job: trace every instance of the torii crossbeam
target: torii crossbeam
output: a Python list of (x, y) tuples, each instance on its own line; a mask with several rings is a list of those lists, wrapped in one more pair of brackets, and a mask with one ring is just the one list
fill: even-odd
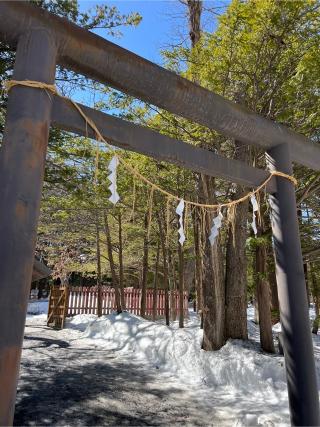
[[(54, 83), (57, 64), (115, 88), (247, 144), (258, 144), (266, 150), (270, 169), (292, 174), (292, 160), (320, 171), (320, 147), (302, 136), (277, 123), (272, 122), (122, 48), (65, 20), (26, 2), (2, 1), (0, 5), (0, 40), (17, 49), (13, 79), (18, 80), (32, 80), (50, 84)], [(10, 91), (4, 136), (0, 154), (1, 201), (0, 222), (0, 425), (12, 425), (14, 407), (29, 289), (31, 279), (49, 128), (52, 124), (81, 135), (85, 133), (85, 125), (61, 98), (48, 96), (45, 92), (37, 89), (17, 86)], [(320, 425), (319, 404), (299, 234), (294, 187), (291, 182), (276, 177), (269, 185), (268, 190), (272, 196), (272, 226), (276, 257), (276, 271), (284, 345), (291, 420), (293, 425)], [(201, 172), (245, 185), (255, 187), (265, 179), (268, 173), (235, 160), (226, 159), (208, 151), (197, 148), (93, 110), (83, 107), (88, 115), (93, 117), (104, 135), (116, 145)]]

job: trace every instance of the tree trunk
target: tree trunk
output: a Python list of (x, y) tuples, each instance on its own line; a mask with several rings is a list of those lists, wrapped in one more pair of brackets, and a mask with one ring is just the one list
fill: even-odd
[(308, 304), (309, 307), (310, 305), (310, 292), (309, 288), (308, 271), (308, 266), (306, 262), (304, 262), (303, 265), (305, 279), (306, 289)]
[[(226, 250), (226, 273), (225, 277), (226, 297), (226, 338), (242, 339), (246, 340), (248, 338), (247, 329), (247, 270), (246, 249), (247, 229), (248, 207), (248, 200), (236, 206), (234, 217), (234, 224), (230, 224), (228, 232), (228, 238)], [(249, 161), (249, 148), (236, 140), (235, 145), (237, 152), (237, 160)], [(243, 187), (239, 186), (235, 194), (235, 200), (243, 195), (244, 191)]]
[[(246, 201), (236, 206), (235, 210), (234, 225), (230, 224), (228, 232), (228, 238), (226, 250), (226, 274), (225, 278), (226, 290), (226, 339), (231, 338), (244, 340), (248, 338), (247, 329), (247, 272), (246, 249), (247, 227), (247, 222), (248, 202)], [(240, 197), (240, 192), (236, 192), (237, 198)]]
[[(310, 293), (308, 279), (308, 267), (306, 262), (303, 262), (303, 268), (305, 280), (306, 292), (308, 304), (308, 308), (310, 305)], [(299, 209), (297, 209), (297, 213), (299, 220), (299, 221), (302, 225), (302, 218), (303, 206), (300, 205)]]
[(271, 310), (272, 324), (276, 324), (276, 323), (280, 322), (280, 312), (278, 296), (277, 283), (275, 269), (274, 254), (273, 249), (271, 243), (267, 249), (267, 270), (268, 280), (270, 288), (271, 304)]
[(275, 350), (273, 341), (272, 330), (271, 314), (270, 307), (271, 306), (270, 299), (270, 292), (269, 285), (267, 279), (267, 270), (266, 266), (267, 260), (267, 256), (266, 247), (264, 243), (256, 245), (256, 292), (258, 303), (259, 316), (260, 336), (260, 340), (262, 349), (267, 352), (274, 353)]
[(168, 255), (168, 276), (169, 280), (170, 298), (170, 316), (172, 321), (176, 321), (177, 317), (176, 298), (177, 290), (176, 275), (175, 260), (173, 255), (172, 257), (172, 253), (169, 249), (169, 247), (167, 251)]
[(146, 294), (147, 284), (148, 268), (149, 268), (148, 264), (149, 242), (149, 232), (148, 234), (150, 216), (148, 212), (146, 212), (144, 222), (145, 230), (144, 239), (143, 262), (142, 268), (141, 301), (141, 316), (144, 317), (146, 316)]
[(259, 314), (258, 303), (257, 294), (257, 290), (255, 290), (255, 296), (253, 304), (254, 304), (254, 323), (258, 325), (259, 323)]
[(113, 254), (111, 238), (109, 225), (108, 220), (107, 212), (105, 212), (104, 215), (104, 221), (105, 231), (107, 246), (107, 250), (110, 267), (112, 278), (112, 282), (115, 292), (115, 297), (116, 309), (118, 313), (121, 313), (122, 309), (121, 308), (121, 301), (119, 291), (118, 279), (117, 278), (114, 260), (113, 258)]
[(202, 309), (202, 268), (203, 270), (202, 261), (201, 238), (201, 217), (198, 210), (195, 208), (193, 215), (194, 242), (195, 258), (195, 280), (196, 302), (196, 308), (197, 312), (201, 315)]
[(201, 23), (202, 3), (204, 3), (200, 0), (186, 0), (185, 2), (188, 8), (189, 22), (189, 34), (192, 48), (196, 47), (195, 46), (198, 42), (200, 38), (201, 34)]
[(163, 219), (162, 221), (161, 215), (158, 215), (158, 221), (160, 238), (162, 250), (163, 260), (163, 270), (164, 278), (165, 300), (165, 315), (166, 325), (169, 326), (170, 322), (169, 296), (169, 285), (168, 268), (167, 247), (164, 229)]
[(121, 308), (122, 310), (126, 310), (125, 298), (124, 289), (124, 278), (123, 257), (123, 250), (122, 229), (122, 216), (120, 211), (119, 210), (118, 218), (119, 232), (118, 237), (119, 235), (119, 276), (120, 296)]
[(154, 322), (156, 318), (157, 306), (157, 301), (158, 281), (158, 271), (159, 267), (160, 249), (160, 242), (158, 242), (157, 249), (155, 266), (155, 270), (153, 288), (153, 299), (152, 318)]
[[(204, 268), (203, 291), (202, 299), (203, 301), (203, 339), (202, 348), (205, 350), (218, 350), (225, 344), (225, 291), (222, 270), (222, 256), (219, 235), (212, 247), (208, 239), (212, 225), (213, 214), (208, 209), (205, 213), (205, 235), (204, 258)], [(210, 203), (214, 203), (213, 194), (213, 178), (206, 176), (202, 176), (202, 191), (205, 198)]]
[(320, 298), (319, 297), (319, 286), (315, 272), (313, 263), (310, 263), (310, 273), (312, 286), (313, 296), (315, 311), (315, 318), (313, 323), (312, 332), (313, 334), (317, 334), (319, 327), (320, 320), (319, 313)]
[(102, 287), (101, 278), (101, 261), (100, 240), (99, 219), (98, 214), (96, 214), (96, 219), (95, 223), (96, 227), (96, 249), (97, 269), (97, 286), (98, 290), (97, 301), (97, 313), (98, 317), (102, 317), (102, 292), (101, 285)]
[(179, 328), (183, 328), (184, 326), (184, 314), (183, 310), (184, 300), (184, 256), (183, 247), (178, 241), (179, 266)]
[(315, 318), (313, 322), (312, 333), (317, 335), (319, 327), (319, 297), (317, 296), (315, 297), (314, 298), (315, 316)]
[[(201, 320), (200, 327), (202, 330), (204, 326), (203, 303), (203, 283), (204, 277), (203, 266), (204, 258), (202, 255), (203, 246), (201, 238), (201, 229), (202, 231), (201, 222), (202, 220), (200, 215), (195, 215), (196, 220), (195, 223), (198, 230), (195, 234), (195, 244), (196, 266), (196, 280), (197, 298), (198, 312), (200, 312)], [(192, 49), (195, 48), (201, 37), (201, 20), (203, 5), (203, 0), (183, 0), (183, 3), (187, 6), (189, 27), (189, 35)], [(201, 190), (203, 186), (202, 182), (204, 178), (201, 174), (198, 178), (198, 190), (202, 198)], [(195, 67), (194, 66), (192, 79), (194, 82), (198, 82), (199, 78), (195, 71)], [(211, 274), (208, 273), (209, 264), (207, 264), (207, 280), (211, 280), (210, 278)], [(207, 259), (211, 256), (211, 252), (208, 247)], [(198, 232), (198, 239), (196, 242), (196, 235)], [(210, 287), (208, 282), (206, 288)], [(217, 258), (216, 262), (221, 263)]]

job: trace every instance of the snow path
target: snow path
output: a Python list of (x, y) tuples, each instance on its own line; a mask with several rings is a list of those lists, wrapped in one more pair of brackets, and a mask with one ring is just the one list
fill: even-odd
[[(245, 343), (237, 340), (229, 341), (219, 352), (203, 352), (200, 348), (202, 332), (198, 328), (199, 319), (192, 312), (184, 330), (179, 329), (176, 321), (168, 328), (161, 322), (150, 322), (124, 312), (121, 316), (111, 315), (98, 319), (93, 315), (79, 315), (67, 321), (66, 330), (56, 331), (46, 327), (46, 314), (28, 315), (27, 320), (15, 419), (15, 425), (184, 425), (243, 426), (289, 426), (289, 419), (286, 386), (284, 380), (283, 358), (279, 356), (269, 356), (259, 352), (259, 345), (255, 342), (258, 337), (258, 327), (251, 322), (252, 312), (248, 308), (248, 324), (251, 341)], [(44, 311), (42, 305), (37, 312)], [(36, 311), (32, 305), (31, 312)]]
[(60, 332), (45, 327), (45, 316), (27, 317), (23, 352), (14, 425), (136, 425), (173, 425), (177, 424), (190, 425), (230, 425), (230, 417), (224, 413), (224, 422), (215, 416), (216, 408), (220, 402), (209, 399), (204, 400), (198, 389), (191, 389), (172, 376), (142, 363), (109, 350), (88, 346), (80, 339), (81, 331), (66, 329)]
[[(203, 425), (239, 427), (250, 426), (289, 426), (289, 413), (283, 356), (262, 353), (259, 344), (259, 327), (253, 321), (254, 307), (248, 306), (248, 325), (249, 341), (229, 340), (223, 348), (215, 352), (205, 352), (201, 350), (202, 332), (199, 328), (199, 317), (191, 311), (183, 329), (178, 329), (178, 322), (172, 322), (169, 328), (165, 326), (163, 321), (151, 322), (125, 312), (118, 316), (114, 314), (98, 318), (93, 315), (79, 315), (67, 320), (66, 328), (59, 332), (46, 327), (47, 300), (29, 302), (15, 419), (15, 425), (66, 425), (71, 426), (122, 425)], [(320, 387), (320, 335), (313, 336), (318, 382)], [(279, 332), (281, 328), (279, 324), (273, 327), (274, 332)], [(310, 320), (314, 318), (313, 308), (310, 308)]]

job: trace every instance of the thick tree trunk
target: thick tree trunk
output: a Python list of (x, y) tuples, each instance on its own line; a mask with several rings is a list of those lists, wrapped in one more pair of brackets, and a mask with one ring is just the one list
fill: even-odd
[[(248, 201), (238, 204), (235, 210), (234, 225), (230, 224), (228, 232), (228, 238), (226, 250), (226, 274), (225, 278), (226, 290), (226, 339), (230, 338), (239, 339), (248, 339), (247, 330), (247, 271), (246, 250)], [(240, 192), (236, 192), (237, 198), (240, 197)]]
[[(196, 258), (196, 273), (195, 277), (196, 283), (197, 301), (198, 311), (201, 317), (200, 329), (203, 329), (204, 322), (203, 307), (203, 279), (204, 281), (203, 264), (204, 258), (202, 254), (203, 249), (204, 249), (201, 238), (201, 232), (203, 228), (201, 223), (202, 219), (200, 214), (197, 211), (194, 215), (195, 220), (194, 221), (195, 252)], [(203, 0), (183, 0), (187, 7), (188, 11), (189, 35), (192, 49), (195, 48), (201, 37), (201, 20), (203, 5)], [(198, 185), (199, 193), (201, 193), (203, 176), (199, 175), (198, 180)], [(199, 80), (199, 76), (196, 73), (194, 68), (192, 79), (195, 83)], [(207, 280), (210, 280), (210, 274), (207, 272)], [(211, 256), (209, 249), (208, 250), (207, 258)]]
[[(225, 292), (222, 268), (222, 256), (219, 236), (212, 247), (208, 239), (212, 225), (213, 213), (207, 210), (205, 213), (205, 232), (204, 261), (203, 296), (202, 295), (203, 305), (203, 339), (202, 348), (205, 350), (218, 350), (225, 344)], [(202, 189), (204, 197), (210, 203), (214, 203), (213, 192), (213, 179), (207, 176), (202, 176)]]
[(119, 235), (119, 276), (120, 296), (121, 308), (122, 310), (126, 310), (125, 298), (124, 289), (124, 278), (123, 257), (123, 250), (122, 229), (122, 216), (120, 211), (119, 210), (118, 218), (119, 232), (118, 237)]
[(179, 328), (183, 328), (184, 326), (184, 314), (183, 310), (184, 296), (184, 254), (183, 247), (179, 242), (178, 244), (179, 264)]
[[(225, 277), (226, 297), (226, 339), (230, 338), (239, 339), (248, 339), (247, 328), (247, 272), (246, 249), (247, 230), (248, 208), (248, 200), (236, 206), (234, 217), (234, 224), (230, 224), (228, 232), (228, 238), (226, 252), (226, 273)], [(235, 144), (237, 155), (237, 160), (249, 161), (249, 152), (248, 147), (236, 141)], [(243, 195), (244, 188), (239, 186), (235, 194), (235, 200)]]
[(270, 309), (271, 305), (270, 298), (270, 291), (269, 284), (267, 280), (267, 267), (266, 269), (267, 257), (266, 247), (264, 243), (256, 245), (256, 292), (258, 303), (259, 316), (260, 336), (260, 340), (262, 349), (267, 352), (274, 353), (275, 350), (273, 341), (272, 330), (271, 313)]
[(121, 302), (119, 290), (118, 279), (116, 274), (115, 263), (114, 264), (112, 245), (109, 225), (108, 220), (107, 212), (105, 212), (104, 215), (104, 221), (105, 231), (107, 246), (107, 250), (109, 262), (112, 278), (112, 282), (115, 292), (115, 297), (116, 309), (118, 313), (121, 313), (122, 309), (121, 308)]
[(98, 289), (97, 304), (97, 313), (98, 317), (102, 317), (102, 294), (101, 285), (102, 287), (101, 278), (101, 259), (100, 242), (100, 238), (99, 219), (98, 214), (96, 214), (96, 223), (95, 221), (96, 229), (96, 250), (97, 270), (97, 285)]

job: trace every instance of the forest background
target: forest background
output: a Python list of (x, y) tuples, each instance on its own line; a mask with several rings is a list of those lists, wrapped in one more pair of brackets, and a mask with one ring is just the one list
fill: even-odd
[[(105, 144), (51, 128), (36, 254), (53, 268), (53, 279), (74, 285), (112, 283), (119, 293), (118, 310), (123, 309), (122, 288), (128, 286), (141, 288), (143, 293), (148, 288), (187, 291), (193, 295), (203, 320), (204, 335), (203, 348), (207, 350), (219, 349), (229, 338), (247, 339), (247, 301), (254, 302), (260, 327), (262, 349), (274, 352), (271, 325), (279, 320), (279, 314), (268, 202), (265, 194), (261, 194), (257, 237), (251, 229), (252, 208), (248, 202), (241, 203), (231, 214), (226, 212), (220, 234), (212, 247), (208, 239), (215, 212), (194, 208), (185, 213), (184, 224), (187, 239), (183, 246), (178, 243), (178, 218), (173, 201), (169, 207), (164, 198), (155, 191), (151, 198), (150, 189), (119, 167), (118, 172), (118, 187), (120, 202), (114, 206), (109, 202), (108, 165), (112, 156)], [(183, 0), (167, 3), (168, 15), (172, 6), (172, 20), (179, 9), (179, 24), (185, 31), (174, 35), (170, 44), (160, 51), (163, 66), (267, 118), (282, 123), (307, 136), (316, 144), (320, 142), (320, 54), (320, 1), (234, 0), (228, 3)], [(261, 168), (266, 168), (264, 152), (224, 137), (217, 133), (75, 74), (59, 68), (56, 83), (61, 93), (74, 99), (81, 97), (90, 101), (93, 107), (170, 136)], [(189, 171), (130, 152), (123, 152), (125, 159), (146, 177), (179, 197), (203, 203), (221, 203), (239, 198), (250, 189)], [(320, 298), (319, 232), (320, 200), (320, 174), (301, 166), (296, 166), (293, 173), (298, 181), (296, 193), (308, 296), (315, 304), (317, 317), (313, 328), (317, 332)], [(43, 0), (35, 3), (92, 31), (103, 31), (108, 36), (121, 36), (121, 29), (127, 26), (138, 27), (143, 17), (138, 13), (121, 14), (121, 1), (114, 6), (92, 3), (88, 11), (76, 1), (60, 0), (54, 2)], [(14, 52), (0, 43), (0, 79), (10, 79), (14, 62)], [(0, 105), (0, 132), (3, 131), (7, 98), (3, 95)]]

